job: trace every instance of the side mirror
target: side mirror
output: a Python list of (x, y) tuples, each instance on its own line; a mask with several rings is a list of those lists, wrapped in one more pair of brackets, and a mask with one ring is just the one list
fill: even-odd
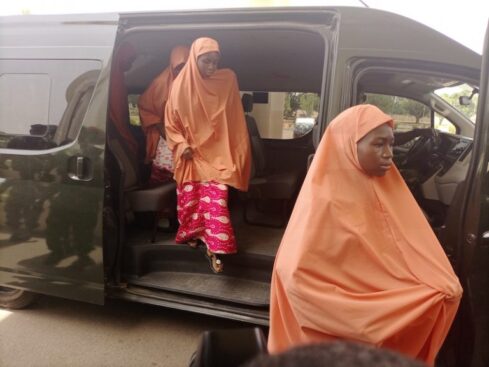
[(471, 98), (468, 96), (460, 96), (459, 99), (459, 104), (463, 106), (467, 106), (471, 104)]
[(474, 95), (480, 92), (478, 88), (473, 88), (473, 89), (470, 96), (460, 96), (459, 99), (459, 104), (463, 106), (467, 106), (471, 104), (471, 101)]

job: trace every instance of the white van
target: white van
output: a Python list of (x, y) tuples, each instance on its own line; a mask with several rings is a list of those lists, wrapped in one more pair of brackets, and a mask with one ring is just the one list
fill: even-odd
[[(489, 268), (487, 178), (489, 120), (484, 96), (479, 97), (478, 122), (473, 121), (480, 83), (481, 56), (432, 29), (404, 17), (368, 8), (284, 8), (51, 16), (17, 16), (0, 18), (0, 305), (13, 308), (25, 306), (39, 293), (102, 304), (107, 296), (259, 324), (268, 325), (269, 286), (274, 257), (315, 147), (330, 120), (347, 107), (367, 101), (394, 115), (397, 130), (439, 129), (436, 139), (422, 136), (396, 149), (396, 162), (440, 239), (465, 288), (463, 304), (440, 361), (447, 366), (484, 366), (489, 364)], [(240, 252), (227, 258), (224, 274), (213, 275), (202, 253), (175, 243), (171, 225), (161, 230), (161, 213), (174, 224), (174, 185), (148, 189), (141, 157), (132, 155), (111, 125), (109, 99), (111, 93), (127, 92), (128, 124), (134, 136), (142, 141), (136, 105), (137, 98), (168, 63), (170, 49), (176, 45), (187, 44), (204, 35), (217, 39), (222, 49), (221, 67), (233, 68), (238, 78), (253, 148), (254, 172), (248, 193), (231, 192), (230, 208)], [(119, 46), (131, 43), (137, 56), (125, 74), (111, 73), (119, 61)], [(316, 122), (298, 136), (293, 134), (294, 121), (302, 116), (313, 117)]]

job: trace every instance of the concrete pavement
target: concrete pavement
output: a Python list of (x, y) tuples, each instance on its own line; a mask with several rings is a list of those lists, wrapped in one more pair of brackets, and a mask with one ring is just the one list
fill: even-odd
[(115, 300), (108, 300), (105, 306), (90, 305), (79, 302), (47, 297), (41, 297), (37, 303), (28, 309), (10, 312), (0, 309), (0, 367), (54, 367), (103, 366), (172, 367), (187, 366), (191, 355), (196, 348), (201, 334), (204, 330), (250, 326), (242, 323), (157, 307)]

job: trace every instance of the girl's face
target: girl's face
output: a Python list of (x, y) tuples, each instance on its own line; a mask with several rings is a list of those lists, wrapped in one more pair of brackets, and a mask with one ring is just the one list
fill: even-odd
[(391, 167), (392, 165), (394, 136), (393, 131), (389, 124), (385, 123), (372, 130), (357, 143), (357, 151), (359, 162), (364, 171), (370, 176), (384, 176)]
[(216, 72), (220, 58), (220, 54), (217, 52), (209, 52), (199, 56), (197, 60), (197, 65), (200, 73), (203, 78), (208, 78)]

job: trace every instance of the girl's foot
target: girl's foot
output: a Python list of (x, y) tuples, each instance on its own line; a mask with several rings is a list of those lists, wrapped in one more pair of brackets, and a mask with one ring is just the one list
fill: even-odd
[(210, 252), (212, 251), (207, 250), (206, 252), (206, 256), (209, 262), (211, 270), (215, 273), (217, 274), (222, 272), (223, 270), (223, 263), (222, 261), (217, 254)]

